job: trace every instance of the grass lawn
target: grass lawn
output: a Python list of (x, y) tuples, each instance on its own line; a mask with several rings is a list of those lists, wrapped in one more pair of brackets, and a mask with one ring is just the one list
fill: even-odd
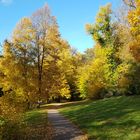
[[(21, 137), (17, 139), (24, 140), (51, 140), (52, 134), (52, 129), (48, 122), (47, 116), (47, 112), (46, 108), (39, 108), (41, 109), (37, 109), (26, 112), (23, 116), (23, 120), (22, 118), (23, 124), (22, 122), (20, 130), (21, 134), (19, 134), (20, 136)], [(0, 125), (1, 127), (3, 122), (1, 118), (0, 117)], [(16, 132), (14, 130), (14, 137)], [(2, 139), (0, 134), (0, 140)], [(11, 140), (13, 140), (12, 138)]]
[(24, 121), (26, 124), (26, 129), (25, 127), (26, 133), (26, 138), (23, 139), (34, 140), (50, 140), (51, 138), (52, 133), (51, 130), (52, 132), (50, 125), (48, 124), (47, 115), (47, 110), (45, 109), (36, 109), (38, 110), (33, 110), (26, 113), (24, 117)]
[(60, 113), (67, 117), (76, 124), (88, 134), (89, 139), (102, 140), (140, 140), (140, 96), (132, 96), (130, 97), (121, 97), (111, 98), (95, 101), (87, 101), (81, 102), (74, 104), (66, 104), (60, 109)]

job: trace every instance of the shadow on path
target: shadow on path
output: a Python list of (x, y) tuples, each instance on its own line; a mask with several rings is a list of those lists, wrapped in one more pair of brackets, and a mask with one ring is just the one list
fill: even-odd
[(86, 135), (73, 124), (68, 120), (60, 114), (59, 113), (57, 109), (48, 109), (48, 119), (49, 121), (52, 125), (54, 129), (54, 134), (53, 139), (56, 140), (88, 140)]

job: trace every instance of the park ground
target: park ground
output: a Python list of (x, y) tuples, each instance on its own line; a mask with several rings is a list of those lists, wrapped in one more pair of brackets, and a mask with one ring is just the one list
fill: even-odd
[(85, 133), (87, 133), (89, 139), (100, 140), (140, 140), (140, 96), (133, 96), (129, 97), (117, 97), (111, 98), (95, 101), (87, 101), (76, 103), (65, 104), (59, 109), (61, 114), (68, 118), (74, 123), (80, 127)]
[[(27, 112), (24, 116), (24, 121), (26, 124), (26, 128), (27, 132), (25, 140), (51, 140), (53, 135), (55, 134), (54, 129), (51, 124), (50, 122), (49, 124), (48, 117), (49, 109), (54, 109), (58, 111), (60, 115), (69, 120), (78, 128), (87, 135), (88, 139), (95, 140), (140, 140), (140, 96), (123, 97), (122, 95), (122, 97), (118, 97), (108, 98), (101, 100), (94, 101), (88, 100), (78, 102), (74, 102), (55, 104), (48, 104), (43, 106), (39, 109), (32, 110)], [(61, 122), (58, 123), (61, 125)], [(57, 120), (53, 120), (56, 121), (57, 123)]]

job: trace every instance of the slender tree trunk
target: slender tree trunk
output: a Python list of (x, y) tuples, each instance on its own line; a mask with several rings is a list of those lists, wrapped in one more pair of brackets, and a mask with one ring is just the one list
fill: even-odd
[[(44, 46), (42, 46), (42, 51), (39, 45), (38, 43), (38, 97), (39, 103), (41, 101), (42, 91), (42, 81), (43, 71), (44, 57), (45, 49), (44, 51)], [(39, 109), (40, 108), (40, 104), (38, 104)]]
[(26, 96), (25, 94), (27, 106), (28, 111), (30, 108), (30, 103), (28, 89), (27, 91), (28, 85), (28, 81), (27, 76), (28, 72), (27, 63), (27, 59), (26, 61), (27, 57), (26, 59), (27, 55), (27, 46), (26, 45), (24, 46), (26, 50), (24, 53), (24, 60), (23, 65), (24, 69), (23, 72), (24, 70), (23, 76), (24, 74), (25, 84), (25, 92)]

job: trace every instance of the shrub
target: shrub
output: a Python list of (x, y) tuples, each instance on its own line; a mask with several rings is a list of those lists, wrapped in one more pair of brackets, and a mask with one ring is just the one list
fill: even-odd
[(13, 104), (11, 104), (6, 100), (2, 97), (0, 101), (0, 139), (3, 140), (19, 140), (22, 134), (22, 129), (21, 129), (23, 125), (21, 114), (21, 110)]

